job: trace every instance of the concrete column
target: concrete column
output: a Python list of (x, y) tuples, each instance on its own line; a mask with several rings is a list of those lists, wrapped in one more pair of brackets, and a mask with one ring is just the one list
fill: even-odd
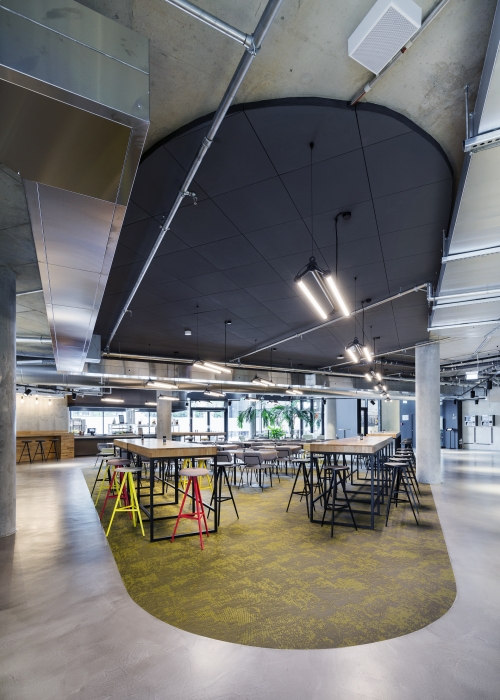
[(162, 395), (167, 395), (167, 392), (163, 391), (164, 392), (157, 392), (157, 438), (162, 439), (165, 435), (168, 441), (172, 439), (171, 421), (172, 419), (172, 402), (158, 398)]
[(16, 365), (16, 276), (9, 268), (0, 267), (0, 538), (14, 533), (16, 529), (16, 436), (15, 413), (16, 408), (15, 393)]
[(324, 416), (325, 422), (324, 430), (324, 434), (326, 439), (335, 439), (337, 436), (337, 403), (336, 399), (330, 399), (326, 399)]
[(434, 484), (442, 482), (440, 435), (440, 364), (439, 343), (416, 347), (416, 432), (417, 480), (422, 483)]
[(394, 432), (400, 432), (400, 402), (395, 400), (389, 401), (381, 400), (381, 431)]

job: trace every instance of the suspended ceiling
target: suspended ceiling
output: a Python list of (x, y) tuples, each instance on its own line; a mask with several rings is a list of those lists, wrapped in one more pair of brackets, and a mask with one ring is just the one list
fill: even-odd
[[(176, 351), (182, 356), (224, 360), (224, 321), (232, 319), (227, 329), (227, 359), (309, 327), (319, 320), (298, 293), (293, 279), (312, 253), (311, 229), (315, 239), (314, 254), (322, 266), (335, 269), (334, 217), (342, 210), (352, 211), (350, 221), (339, 220), (338, 281), (351, 310), (368, 298), (377, 301), (400, 291), (438, 278), (443, 229), (448, 226), (452, 193), (452, 170), (438, 143), (408, 120), (384, 108), (364, 104), (353, 110), (340, 101), (305, 99), (258, 103), (235, 108), (225, 121), (191, 188), (199, 197), (197, 206), (187, 200), (173, 221), (132, 304), (113, 341), (111, 350), (172, 356)], [(143, 262), (156, 239), (162, 219), (174, 199), (208, 123), (204, 119), (165, 140), (142, 159), (97, 324), (98, 332), (106, 339)], [(427, 296), (420, 291), (366, 313), (365, 328), (368, 337), (379, 336), (376, 348), (389, 351), (427, 339)], [(359, 316), (355, 332), (353, 318), (278, 347), (273, 361), (279, 364), (330, 365), (356, 333), (362, 335)], [(310, 142), (314, 142), (312, 175), (313, 221), (311, 217), (311, 155)], [(259, 360), (269, 362), (270, 352), (261, 354)]]

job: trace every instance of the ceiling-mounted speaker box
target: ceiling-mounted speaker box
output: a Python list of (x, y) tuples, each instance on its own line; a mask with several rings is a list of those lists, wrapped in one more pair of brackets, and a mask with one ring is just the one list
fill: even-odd
[(391, 59), (402, 49), (421, 26), (422, 16), (422, 9), (412, 0), (378, 0), (348, 40), (348, 55), (377, 75)]

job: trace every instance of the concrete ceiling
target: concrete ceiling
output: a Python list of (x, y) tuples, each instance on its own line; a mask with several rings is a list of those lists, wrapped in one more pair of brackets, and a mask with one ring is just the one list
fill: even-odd
[[(441, 145), (452, 166), (454, 180), (458, 180), (463, 159), (461, 145), (464, 134), (463, 86), (469, 82), (472, 109), (474, 102), (497, 0), (450, 0), (449, 4), (405, 55), (363, 100), (386, 106), (406, 116), (431, 135)], [(151, 61), (151, 123), (146, 148), (191, 121), (216, 109), (243, 50), (233, 41), (161, 0), (78, 0), (84, 5), (143, 34), (150, 39)], [(284, 0), (281, 10), (236, 99), (237, 104), (268, 99), (309, 96), (348, 100), (373, 76), (347, 56), (347, 38), (372, 6), (374, 0), (358, 0), (353, 4), (337, 0), (318, 0), (314, 3), (301, 0)], [(198, 0), (199, 5), (245, 31), (252, 32), (265, 3), (258, 0)], [(18, 334), (48, 333), (44, 309), (35, 297), (20, 297)], [(7, 202), (11, 181), (1, 176), (0, 197)], [(438, 0), (419, 0), (425, 16)], [(24, 256), (34, 251), (32, 239), (26, 233)], [(8, 244), (10, 223), (5, 227), (2, 220), (1, 238)], [(31, 263), (33, 275), (28, 284), (39, 282), (34, 259)], [(18, 289), (29, 279), (21, 274), (18, 279)], [(19, 221), (19, 225), (27, 227), (27, 221)]]
[[(497, 0), (451, 0), (446, 7), (404, 56), (363, 100), (384, 105), (408, 117), (435, 138), (445, 151), (458, 178), (463, 160), (461, 146), (464, 135), (464, 109), (463, 86), (470, 83), (472, 105), (475, 99)], [(151, 63), (151, 123), (146, 148), (185, 124), (216, 109), (243, 51), (235, 42), (162, 0), (79, 0), (83, 4), (141, 33), (150, 39)], [(284, 0), (280, 11), (236, 98), (239, 103), (287, 97), (310, 96), (349, 100), (373, 75), (347, 56), (347, 39), (373, 5), (373, 0), (359, 0), (347, 3), (342, 0)], [(263, 0), (199, 0), (196, 4), (246, 32), (251, 33), (264, 6)], [(438, 0), (417, 0), (425, 17)]]

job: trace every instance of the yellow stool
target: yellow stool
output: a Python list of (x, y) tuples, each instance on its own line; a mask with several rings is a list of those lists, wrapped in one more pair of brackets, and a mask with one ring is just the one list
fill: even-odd
[[(122, 466), (128, 466), (132, 461), (128, 459), (113, 458), (115, 459), (105, 459), (106, 464), (105, 469), (108, 473), (108, 477), (109, 483), (114, 484), (113, 474), (111, 474), (111, 467)], [(103, 477), (101, 481), (97, 496), (94, 505), (97, 507), (101, 494), (105, 486), (106, 478), (107, 477)]]
[[(200, 490), (209, 489), (213, 492), (213, 485), (211, 475), (208, 470), (206, 459), (204, 458), (195, 459), (195, 465), (193, 465), (193, 460), (188, 458), (182, 459), (182, 466), (179, 474), (180, 476), (179, 483), (181, 490), (186, 490), (189, 478), (186, 476), (181, 474), (181, 472), (185, 472), (191, 468), (202, 468), (208, 472), (200, 477), (199, 486)], [(207, 486), (202, 486), (200, 482), (205, 477), (207, 481)]]
[[(140, 467), (117, 467), (114, 472), (113, 477), (114, 488), (118, 491), (110, 522), (105, 536), (108, 537), (116, 512), (126, 512), (132, 514), (133, 526), (136, 527), (136, 522), (138, 518), (141, 527), (142, 535), (145, 536), (136, 490), (133, 478), (133, 474), (142, 472)], [(127, 487), (129, 504), (124, 505), (119, 505), (125, 485)], [(118, 475), (122, 475), (122, 479), (120, 484), (118, 484)]]

